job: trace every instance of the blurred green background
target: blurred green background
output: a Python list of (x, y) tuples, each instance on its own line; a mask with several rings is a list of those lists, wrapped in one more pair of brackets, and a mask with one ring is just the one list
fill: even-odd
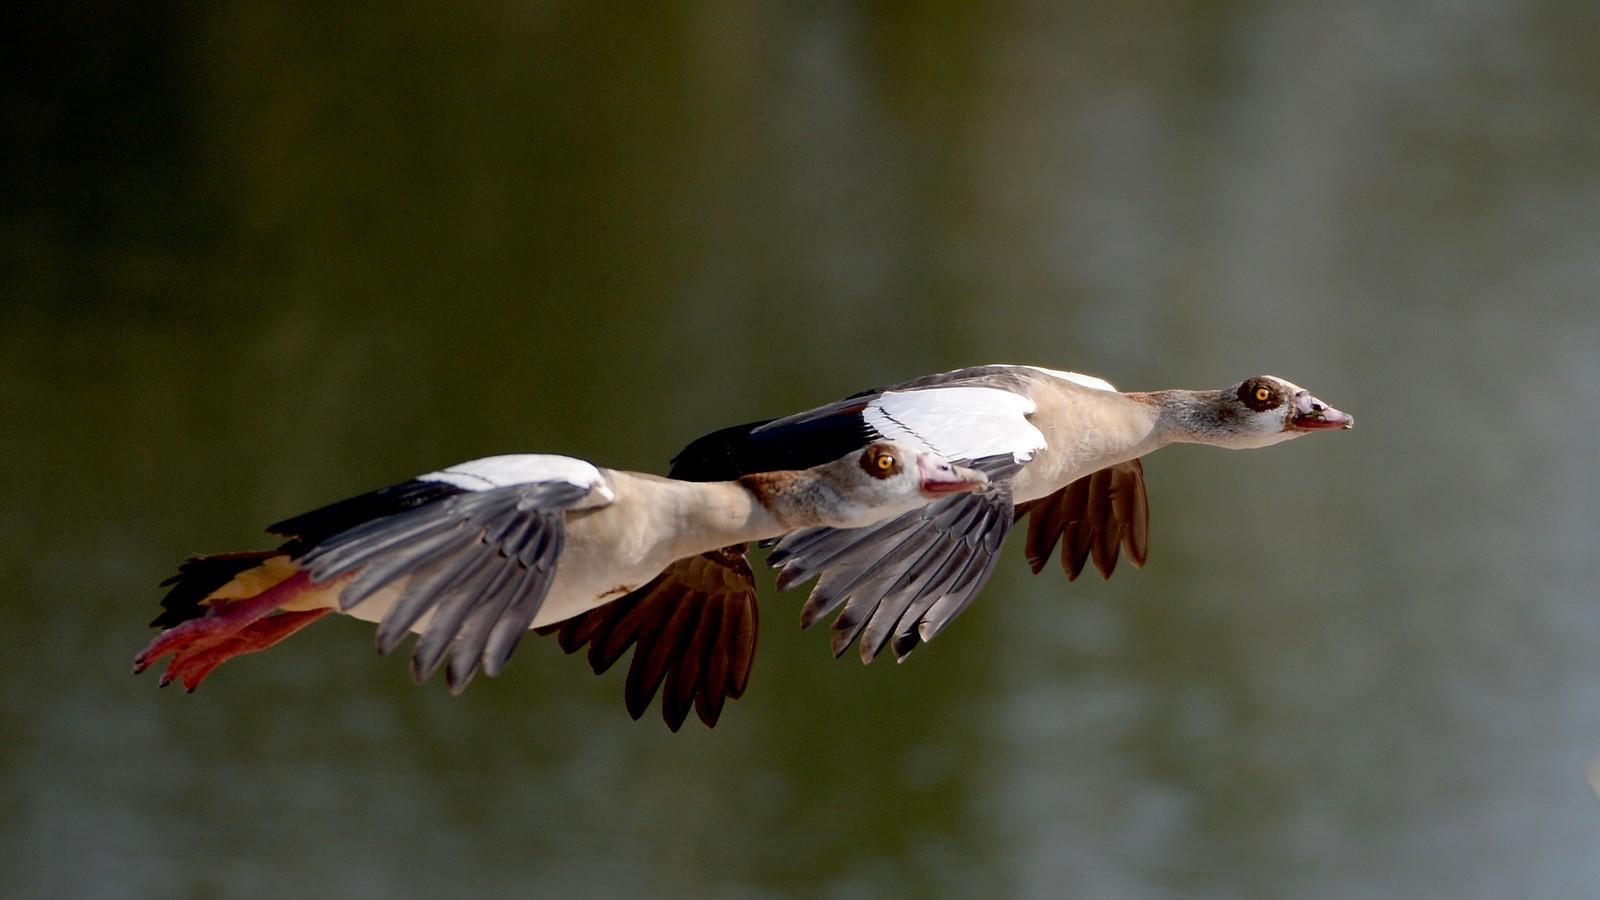
[[(693, 4), (640, 12), (587, 3), (400, 4), (388, 7), (70, 4), (30, 14), (9, 37), (0, 107), (0, 613), (0, 896), (13, 897), (463, 896), (1594, 897), (1600, 886), (1600, 807), (1587, 775), (1600, 753), (1600, 612), (1595, 599), (1600, 381), (1600, 6), (1590, 2), (1145, 3)], [(404, 661), (373, 656), (370, 626), (342, 618), (221, 670), (192, 698), (127, 674), (166, 575), (188, 553), (262, 546), (268, 521), (468, 457), (535, 449), (654, 471), (694, 435), (930, 371), (998, 360), (1102, 374), (1124, 388), (1219, 387), (1260, 371), (1285, 375), (1359, 418), (1359, 429), (1253, 454), (1173, 447), (1146, 461), (1154, 514), (1151, 564), (1106, 583), (1028, 576), (1016, 543), (978, 604), (903, 666), (830, 661), (824, 635), (796, 630), (801, 593), (767, 594), (752, 688), (714, 731), (627, 719), (617, 671), (599, 680), (548, 640), (526, 641), (506, 673), (452, 700), (439, 682), (413, 687)]]

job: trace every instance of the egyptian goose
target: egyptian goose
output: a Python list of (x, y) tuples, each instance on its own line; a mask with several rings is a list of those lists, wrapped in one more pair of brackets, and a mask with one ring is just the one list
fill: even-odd
[[(869, 662), (890, 645), (901, 661), (920, 643), (930, 640), (970, 603), (988, 578), (1006, 535), (1017, 520), (1028, 516), (1026, 555), (1034, 573), (1041, 571), (1059, 541), (1061, 564), (1069, 580), (1076, 579), (1089, 559), (1109, 578), (1122, 549), (1138, 567), (1147, 560), (1148, 506), (1140, 457), (1169, 443), (1198, 443), (1234, 449), (1262, 448), (1321, 430), (1353, 428), (1353, 419), (1282, 378), (1257, 375), (1220, 390), (1119, 391), (1101, 378), (1027, 365), (990, 365), (925, 376), (786, 417), (724, 428), (693, 441), (674, 459), (671, 476), (691, 480), (725, 479), (763, 470), (801, 467), (875, 440), (894, 439), (985, 470), (994, 483), (982, 494), (950, 498), (864, 529), (810, 528), (782, 537), (770, 557), (782, 589), (821, 575), (801, 612), (802, 627), (843, 606), (833, 623), (832, 650), (837, 657), (856, 641), (862, 661)], [(721, 605), (729, 595), (751, 590), (742, 546), (679, 561), (650, 584), (561, 628), (562, 646), (570, 652), (592, 640), (608, 650), (589, 654), (597, 673), (616, 660), (639, 624), (662, 620), (685, 604)], [(685, 645), (664, 665), (698, 667), (693, 652), (720, 652)]]
[[(604, 468), (561, 455), (508, 455), (467, 462), (287, 519), (268, 529), (289, 539), (276, 550), (192, 558), (181, 567), (153, 625), (166, 628), (135, 659), (136, 673), (172, 653), (162, 684), (180, 679), (191, 692), (220, 662), (271, 646), (333, 610), (378, 623), (377, 648), (387, 654), (413, 632), (420, 634), (412, 658), (413, 675), (423, 681), (449, 656), (447, 681), (459, 693), (478, 668), (497, 675), (525, 631), (570, 619), (628, 593), (678, 559), (803, 528), (863, 528), (955, 493), (979, 492), (988, 482), (983, 472), (949, 464), (928, 449), (880, 440), (800, 471), (769, 471), (722, 481), (691, 482)], [(749, 675), (748, 654), (734, 653), (668, 679), (663, 712), (675, 731), (699, 697), (701, 718), (714, 724), (724, 696), (739, 696)], [(686, 606), (661, 640), (754, 645), (754, 592), (732, 604)], [(630, 681), (629, 706), (643, 712), (667, 673), (659, 668)]]

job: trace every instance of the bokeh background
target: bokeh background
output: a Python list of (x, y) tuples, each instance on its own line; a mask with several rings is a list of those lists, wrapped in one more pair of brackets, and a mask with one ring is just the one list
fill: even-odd
[[(66, 4), (28, 15), (6, 39), (0, 231), (0, 895), (11, 897), (547, 896), (819, 897), (1600, 897), (1600, 605), (1595, 599), (1600, 383), (1600, 7), (1591, 2), (1143, 2), (687, 4), (641, 12), (571, 1), (329, 6)], [(1016, 545), (975, 607), (904, 665), (830, 661), (824, 634), (797, 631), (798, 594), (767, 594), (753, 685), (714, 732), (627, 719), (618, 671), (598, 679), (546, 639), (526, 642), (505, 674), (455, 699), (370, 650), (370, 626), (341, 618), (221, 670), (193, 697), (127, 674), (165, 576), (186, 553), (261, 546), (265, 522), (460, 459), (519, 449), (562, 452), (653, 471), (696, 434), (929, 371), (997, 360), (1081, 369), (1129, 388), (1222, 386), (1263, 370), (1291, 378), (1359, 418), (1358, 429), (1251, 454), (1173, 447), (1147, 460), (1155, 527), (1150, 565), (1105, 582), (1028, 576)]]

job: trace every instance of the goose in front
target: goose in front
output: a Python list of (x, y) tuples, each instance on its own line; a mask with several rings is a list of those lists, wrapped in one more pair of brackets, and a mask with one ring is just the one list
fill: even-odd
[[(800, 614), (803, 628), (837, 609), (831, 643), (836, 657), (854, 642), (864, 663), (889, 646), (899, 660), (941, 632), (975, 597), (993, 570), (1002, 543), (1015, 522), (1027, 517), (1026, 556), (1034, 573), (1041, 571), (1060, 544), (1060, 563), (1070, 581), (1090, 562), (1109, 578), (1121, 552), (1142, 567), (1148, 551), (1148, 506), (1140, 458), (1170, 443), (1197, 443), (1233, 449), (1262, 448), (1321, 431), (1351, 429), (1354, 420), (1288, 380), (1268, 375), (1250, 377), (1221, 389), (1120, 392), (1101, 378), (1028, 365), (990, 365), (925, 376), (788, 416), (725, 428), (694, 440), (673, 460), (672, 477), (692, 480), (729, 478), (770, 469), (802, 467), (876, 440), (896, 440), (986, 471), (993, 485), (981, 494), (950, 498), (862, 529), (807, 528), (781, 538), (771, 556), (782, 589), (820, 576)], [(625, 647), (636, 622), (658, 619), (685, 603), (719, 604), (719, 590), (742, 591), (749, 576), (742, 547), (678, 562), (650, 584), (561, 628), (562, 644), (569, 652), (592, 640)], [(704, 649), (684, 647), (667, 665), (700, 666), (691, 656)], [(722, 580), (707, 578), (702, 570), (720, 567)], [(616, 658), (591, 652), (591, 661)]]
[[(983, 490), (988, 477), (972, 468), (951, 465), (928, 449), (879, 440), (798, 471), (756, 472), (721, 481), (692, 482), (597, 467), (579, 459), (549, 455), (508, 455), (464, 463), (287, 519), (268, 529), (289, 539), (276, 550), (195, 557), (181, 567), (153, 625), (166, 628), (135, 659), (136, 673), (171, 653), (162, 684), (180, 680), (191, 690), (226, 659), (272, 646), (332, 610), (377, 623), (377, 649), (387, 654), (413, 632), (419, 635), (412, 658), (413, 675), (421, 682), (447, 659), (446, 680), (459, 693), (478, 668), (497, 675), (525, 631), (573, 619), (635, 589), (678, 559), (807, 527), (863, 528), (950, 495)], [(731, 646), (732, 653), (706, 655), (704, 668), (639, 671), (629, 682), (629, 707), (642, 713), (665, 678), (664, 716), (675, 731), (693, 704), (707, 725), (716, 723), (724, 698), (744, 691), (756, 626), (753, 590), (721, 594), (722, 603), (685, 605), (675, 617), (636, 639), (700, 647)]]

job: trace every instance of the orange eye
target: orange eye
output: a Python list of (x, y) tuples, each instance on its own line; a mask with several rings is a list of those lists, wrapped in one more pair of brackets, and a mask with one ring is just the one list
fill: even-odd
[(1258, 386), (1254, 393), (1255, 398), (1261, 402), (1267, 402), (1271, 397), (1271, 391), (1266, 386)]
[(890, 454), (885, 453), (877, 457), (875, 464), (880, 471), (887, 472), (895, 466), (895, 458)]

